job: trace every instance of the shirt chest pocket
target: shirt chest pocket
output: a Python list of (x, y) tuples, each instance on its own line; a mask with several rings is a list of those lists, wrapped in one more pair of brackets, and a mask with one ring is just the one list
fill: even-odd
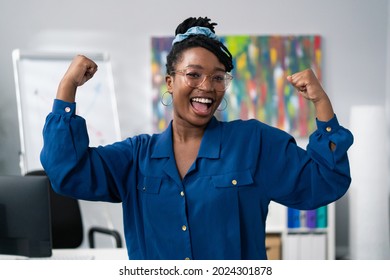
[(251, 172), (248, 170), (244, 171), (242, 171), (232, 172), (221, 175), (212, 176), (212, 181), (215, 187), (218, 188), (235, 188), (250, 187), (254, 187), (254, 181)]
[(159, 194), (161, 186), (162, 179), (161, 178), (147, 177), (142, 178), (137, 186), (138, 191), (142, 192), (140, 193), (151, 194)]

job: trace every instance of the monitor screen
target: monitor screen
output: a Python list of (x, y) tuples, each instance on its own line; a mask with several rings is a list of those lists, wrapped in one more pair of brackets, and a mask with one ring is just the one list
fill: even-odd
[(45, 176), (0, 176), (0, 254), (25, 256), (28, 257), (49, 257), (52, 253), (50, 211), (49, 188), (49, 179)]

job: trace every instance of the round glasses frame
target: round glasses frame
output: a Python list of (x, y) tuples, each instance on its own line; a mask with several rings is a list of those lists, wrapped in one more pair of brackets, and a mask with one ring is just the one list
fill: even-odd
[(233, 76), (227, 72), (223, 72), (223, 74), (214, 73), (209, 75), (202, 73), (197, 70), (185, 69), (177, 70), (170, 72), (173, 74), (179, 74), (183, 76), (186, 83), (189, 87), (193, 88), (197, 88), (201, 87), (207, 78), (211, 78), (211, 82), (213, 87), (216, 91), (224, 91), (230, 86)]

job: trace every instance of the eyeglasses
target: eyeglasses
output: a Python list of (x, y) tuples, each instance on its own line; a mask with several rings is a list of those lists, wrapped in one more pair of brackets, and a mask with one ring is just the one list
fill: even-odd
[(217, 91), (225, 91), (229, 86), (233, 78), (228, 72), (218, 71), (212, 74), (208, 75), (202, 72), (201, 70), (192, 68), (184, 68), (186, 69), (173, 71), (171, 72), (183, 75), (186, 83), (190, 87), (195, 88), (199, 88), (205, 82), (206, 78), (210, 77), (213, 88)]

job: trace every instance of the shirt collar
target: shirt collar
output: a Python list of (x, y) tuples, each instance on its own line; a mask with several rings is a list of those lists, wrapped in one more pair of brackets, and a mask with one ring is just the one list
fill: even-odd
[[(207, 158), (219, 158), (220, 156), (222, 137), (222, 127), (220, 122), (214, 117), (212, 118), (207, 126), (203, 137), (198, 155), (198, 158), (202, 157)], [(152, 158), (161, 158), (173, 156), (173, 150), (172, 127), (172, 120), (167, 129), (161, 133), (156, 142), (156, 144), (152, 153)]]
[(219, 158), (220, 156), (222, 137), (222, 127), (220, 122), (214, 117), (210, 120), (210, 121), (204, 133), (200, 148), (198, 155), (199, 159), (200, 157), (209, 158)]

